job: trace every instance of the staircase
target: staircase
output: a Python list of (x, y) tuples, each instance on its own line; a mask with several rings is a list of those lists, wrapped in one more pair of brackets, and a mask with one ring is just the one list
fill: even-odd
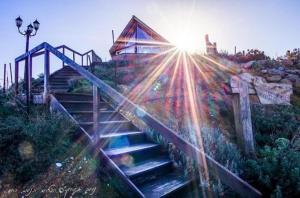
[[(106, 102), (101, 99), (99, 102), (99, 125), (98, 134), (101, 134), (99, 143), (107, 156), (116, 164), (129, 179), (140, 191), (146, 197), (163, 197), (174, 196), (190, 187), (193, 181), (189, 178), (184, 176), (183, 170), (176, 168), (172, 160), (170, 159), (167, 151), (163, 149), (161, 145), (155, 143), (148, 138), (145, 133), (141, 131), (128, 120), (115, 110)], [(93, 96), (85, 93), (69, 93), (68, 80), (79, 77), (78, 73), (67, 65), (50, 76), (50, 84), (51, 90), (56, 98), (63, 106), (67, 111), (79, 124), (83, 128), (88, 132), (90, 136), (96, 135), (93, 130)], [(37, 88), (44, 88), (40, 84)]]
[[(43, 92), (43, 103), (50, 103), (50, 108), (64, 114), (77, 123), (81, 131), (92, 145), (94, 149), (99, 155), (103, 166), (122, 183), (121, 190), (124, 196), (135, 197), (200, 197), (199, 195), (208, 193), (193, 187), (197, 186), (197, 178), (191, 177), (185, 177), (184, 171), (176, 166), (169, 156), (169, 152), (160, 145), (151, 140), (144, 132), (138, 129), (135, 125), (120, 114), (119, 108), (133, 115), (167, 141), (172, 143), (173, 146), (183, 154), (195, 160), (195, 162), (200, 169), (206, 170), (234, 191), (243, 197), (262, 197), (261, 193), (236, 175), (210, 157), (202, 150), (188, 142), (178, 135), (172, 130), (159, 121), (105, 83), (83, 67), (83, 57), (87, 56), (87, 66), (92, 66), (94, 61), (89, 61), (88, 53), (94, 53), (93, 50), (83, 54), (81, 54), (69, 48), (73, 53), (73, 60), (58, 50), (60, 47), (56, 48), (45, 42), (34, 48), (27, 53), (21, 55), (15, 59), (15, 89), (16, 97), (19, 96), (18, 82), (19, 72), (19, 63), (28, 59), (42, 55), (44, 56), (44, 81), (31, 89), (31, 78), (26, 79), (26, 92), (28, 104), (29, 104), (31, 93), (39, 93)], [(91, 83), (93, 87), (93, 94), (81, 93), (71, 93), (68, 81), (74, 78), (81, 78), (85, 79)], [(62, 61), (64, 67), (49, 76), (50, 70), (50, 53)], [(81, 57), (81, 65), (75, 62), (74, 54), (78, 53)], [(118, 109), (112, 107), (105, 98), (108, 98)], [(27, 65), (28, 72), (31, 68)], [(209, 198), (214, 195), (208, 194)], [(100, 91), (103, 95), (99, 97)], [(143, 112), (141, 117), (139, 112)]]

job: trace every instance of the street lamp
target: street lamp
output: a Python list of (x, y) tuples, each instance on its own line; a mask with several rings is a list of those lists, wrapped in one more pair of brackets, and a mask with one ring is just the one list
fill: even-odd
[[(25, 52), (27, 53), (29, 50), (29, 38), (34, 36), (36, 35), (40, 25), (40, 24), (36, 19), (33, 23), (33, 25), (31, 24), (28, 25), (26, 30), (22, 31), (20, 29), (22, 25), (23, 21), (20, 16), (19, 17), (15, 19), (16, 25), (18, 29), (18, 31), (21, 35), (26, 36), (26, 47)], [(31, 72), (32, 68), (30, 68), (29, 69), (28, 58), (26, 58), (25, 61), (24, 79), (25, 83), (26, 93), (26, 99), (27, 107), (29, 107), (29, 101), (30, 93), (29, 93), (31, 77)], [(31, 63), (30, 62), (30, 67), (31, 67)]]
[[(37, 20), (34, 21), (32, 26), (32, 24), (30, 24), (27, 26), (27, 30), (26, 30), (22, 32), (20, 29), (20, 28), (22, 25), (23, 21), (20, 16), (19, 17), (15, 19), (16, 25), (20, 34), (26, 36), (26, 52), (28, 52), (29, 48), (29, 38), (36, 35), (37, 32), (39, 28), (40, 24)], [(34, 34), (33, 31), (33, 30), (35, 30)]]

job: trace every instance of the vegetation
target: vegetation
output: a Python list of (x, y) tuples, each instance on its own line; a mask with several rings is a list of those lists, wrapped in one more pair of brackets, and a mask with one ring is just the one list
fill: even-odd
[(251, 61), (264, 60), (268, 60), (271, 58), (267, 56), (266, 56), (264, 52), (257, 49), (248, 49), (247, 52), (243, 51), (242, 52), (238, 52), (235, 54), (231, 55), (227, 53), (224, 53), (218, 54), (222, 57), (238, 63), (245, 63)]
[(29, 115), (20, 107), (6, 98), (0, 95), (0, 188), (0, 197), (17, 197), (21, 196), (28, 197), (88, 197), (99, 197), (103, 196), (112, 197), (121, 197), (112, 186), (112, 182), (115, 178), (99, 176), (99, 162), (91, 155), (82, 143), (73, 141), (73, 135), (76, 129), (74, 125), (59, 114), (51, 114), (46, 107), (32, 106)]
[(13, 176), (13, 179), (16, 183), (25, 182), (42, 172), (53, 162), (58, 159), (58, 157), (63, 155), (71, 144), (69, 137), (74, 130), (73, 125), (63, 118), (61, 115), (51, 114), (40, 107), (33, 107), (30, 115), (28, 115), (12, 103), (1, 97), (0, 120), (0, 151), (1, 155), (0, 168), (0, 175), (9, 174)]
[(250, 159), (246, 160), (243, 167), (244, 171), (243, 176), (261, 191), (265, 194), (274, 197), (298, 197), (300, 194), (300, 135), (300, 123), (299, 118), (300, 112), (297, 107), (289, 106), (277, 106), (273, 105), (268, 107), (260, 106), (253, 106), (252, 120), (255, 132), (255, 138), (257, 143), (256, 148), (257, 153), (256, 159)]

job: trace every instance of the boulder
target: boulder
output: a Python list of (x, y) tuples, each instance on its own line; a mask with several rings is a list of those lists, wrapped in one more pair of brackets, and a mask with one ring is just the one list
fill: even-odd
[(300, 80), (296, 80), (294, 83), (294, 87), (297, 89), (300, 89)]
[(298, 75), (294, 74), (289, 74), (286, 76), (286, 80), (287, 79), (293, 82), (300, 81), (300, 77)]
[(267, 74), (268, 72), (268, 70), (266, 69), (264, 69), (262, 70), (261, 71), (262, 74)]
[(274, 76), (269, 76), (266, 78), (268, 82), (278, 82), (282, 79), (281, 75), (272, 75)]
[(289, 69), (291, 70), (286, 70), (287, 73), (291, 74), (300, 75), (300, 70), (298, 69)]
[(290, 80), (286, 79), (282, 79), (280, 82), (280, 83), (287, 84), (293, 84)]
[(285, 73), (286, 74), (284, 70), (278, 69), (272, 68), (274, 69), (269, 69), (268, 72), (269, 75), (279, 75), (283, 77), (284, 75), (285, 77)]

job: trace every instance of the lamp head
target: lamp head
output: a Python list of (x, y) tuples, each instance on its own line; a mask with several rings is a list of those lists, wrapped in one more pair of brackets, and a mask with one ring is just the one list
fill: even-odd
[(31, 24), (27, 26), (27, 33), (29, 34), (33, 32), (33, 28), (35, 28), (31, 25), (33, 24)]
[(19, 29), (22, 25), (23, 21), (20, 16), (19, 17), (15, 19), (16, 25)]
[(37, 31), (39, 28), (40, 24), (36, 19), (33, 23), (34, 29)]

